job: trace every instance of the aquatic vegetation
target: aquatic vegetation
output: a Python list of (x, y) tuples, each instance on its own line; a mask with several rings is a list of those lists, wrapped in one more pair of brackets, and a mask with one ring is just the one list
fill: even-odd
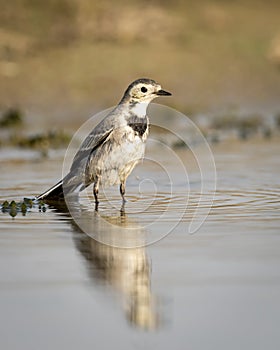
[(56, 148), (62, 147), (68, 145), (71, 139), (70, 135), (66, 134), (64, 131), (58, 130), (60, 131), (49, 131), (45, 133), (39, 133), (34, 135), (28, 136), (14, 137), (12, 141), (12, 143), (16, 146), (20, 146), (20, 147), (40, 149), (43, 148), (43, 149)]
[(279, 113), (275, 116), (274, 120), (275, 118), (275, 123), (277, 128), (280, 129), (280, 113)]
[(1, 208), (2, 213), (7, 213), (12, 217), (14, 218), (17, 214), (21, 213), (24, 217), (25, 216), (27, 212), (31, 210), (33, 208), (38, 211), (41, 212), (46, 212), (47, 208), (47, 204), (42, 201), (38, 201), (35, 199), (27, 198), (23, 198), (23, 200), (19, 202), (16, 202), (13, 200), (10, 202), (6, 200), (2, 203)]
[(23, 124), (23, 114), (19, 109), (15, 108), (11, 108), (4, 112), (2, 117), (0, 120), (0, 127), (6, 128), (17, 127)]
[(67, 146), (72, 137), (63, 130), (51, 130), (38, 133), (34, 134), (27, 134), (27, 130), (24, 129), (24, 117), (23, 112), (16, 108), (10, 108), (4, 112), (2, 117), (0, 120), (0, 127), (4, 130), (3, 134), (1, 138), (1, 146), (11, 146), (29, 148), (33, 149), (37, 149), (41, 151), (43, 156), (46, 156), (50, 148), (58, 148)]
[(245, 129), (256, 130), (263, 125), (263, 118), (258, 114), (245, 115), (241, 115), (229, 112), (223, 115), (215, 116), (212, 123), (212, 127), (216, 129)]
[(189, 147), (184, 140), (180, 139), (179, 139), (175, 141), (174, 141), (172, 145), (172, 148), (177, 149), (183, 148), (188, 149)]
[(210, 127), (218, 131), (229, 131), (231, 130), (236, 131), (239, 138), (244, 140), (256, 133), (263, 130), (267, 128), (264, 122), (264, 118), (259, 114), (253, 114), (243, 115), (238, 113), (230, 112), (225, 113), (225, 114), (214, 117), (212, 123)]

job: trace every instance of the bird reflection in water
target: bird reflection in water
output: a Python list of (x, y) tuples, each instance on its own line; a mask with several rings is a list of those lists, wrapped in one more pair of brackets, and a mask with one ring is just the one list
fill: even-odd
[[(83, 233), (73, 221), (76, 231), (80, 232), (75, 241), (77, 247), (87, 261), (87, 265), (90, 277), (96, 282), (106, 287), (113, 288), (121, 297), (124, 307), (127, 319), (133, 325), (145, 330), (153, 330), (159, 327), (158, 303), (151, 291), (151, 266), (144, 245), (145, 230), (127, 217), (123, 211), (117, 216), (100, 216), (100, 214), (86, 211), (81, 214), (79, 225), (86, 232), (93, 232), (95, 239), (94, 239)], [(98, 243), (101, 241), (105, 243)]]

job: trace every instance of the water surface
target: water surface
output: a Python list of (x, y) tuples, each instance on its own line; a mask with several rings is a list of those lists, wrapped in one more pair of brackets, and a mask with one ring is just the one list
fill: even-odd
[[(171, 193), (159, 169), (148, 163), (138, 167), (130, 177), (127, 188), (128, 198), (125, 213), (120, 212), (121, 204), (117, 190), (110, 190), (103, 195), (98, 215), (82, 198), (81, 215), (96, 239), (111, 241), (111, 246), (100, 243), (83, 233), (72, 218), (60, 209), (50, 208), (44, 213), (34, 208), (24, 216), (19, 214), (13, 219), (7, 214), (0, 213), (0, 257), (1, 349), (72, 349), (83, 348), (106, 349), (112, 348), (123, 349), (275, 349), (280, 347), (279, 327), (280, 317), (280, 278), (279, 193), (279, 140), (273, 139), (269, 141), (226, 142), (213, 146), (218, 178), (215, 197), (206, 175), (203, 198), (195, 167), (188, 167), (189, 183), (187, 187), (178, 173)], [(2, 150), (1, 155), (1, 200), (19, 200), (28, 195), (38, 194), (60, 178), (63, 152), (53, 152), (48, 159), (42, 160), (35, 152)], [(209, 216), (199, 230), (193, 234), (188, 234), (188, 228), (199, 202), (200, 208), (211, 209)], [(174, 226), (174, 230), (155, 244), (144, 246), (147, 241), (162, 238), (168, 229)], [(182, 149), (179, 154), (187, 163), (191, 163), (189, 151)], [(121, 243), (135, 248), (114, 248)], [(172, 158), (167, 161), (172, 168)], [(157, 180), (156, 191), (153, 184)], [(141, 181), (148, 178), (152, 181)]]

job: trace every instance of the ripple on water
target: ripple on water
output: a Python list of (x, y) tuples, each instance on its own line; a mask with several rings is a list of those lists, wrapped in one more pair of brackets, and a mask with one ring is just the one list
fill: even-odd
[(243, 191), (217, 191), (215, 195), (215, 199), (212, 207), (210, 219), (216, 216), (220, 220), (225, 221), (229, 219), (252, 218), (263, 220), (278, 218), (280, 213), (280, 192), (277, 188), (273, 190), (257, 190)]
[[(183, 195), (182, 192), (173, 194), (162, 192), (155, 194), (146, 193), (139, 196), (127, 196), (126, 211), (127, 215), (140, 219), (141, 223), (148, 224), (155, 221), (164, 222), (170, 221), (174, 223), (178, 221), (189, 222), (197, 216), (201, 216), (209, 212), (207, 219), (213, 222), (230, 222), (243, 218), (262, 220), (271, 220), (279, 218), (280, 210), (280, 188), (270, 189), (258, 189), (245, 191), (223, 190), (217, 190), (214, 195), (214, 192), (202, 194), (198, 191)], [(117, 195), (110, 196), (110, 201), (105, 200), (105, 202), (101, 200), (100, 212), (105, 215), (109, 215), (113, 212), (120, 209), (121, 205), (120, 197)]]

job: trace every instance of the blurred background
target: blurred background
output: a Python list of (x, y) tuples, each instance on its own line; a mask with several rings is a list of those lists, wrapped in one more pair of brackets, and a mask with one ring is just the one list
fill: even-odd
[[(52, 129), (53, 140), (67, 142), (70, 134), (94, 113), (117, 103), (129, 83), (139, 77), (150, 77), (160, 82), (164, 88), (174, 93), (168, 104), (196, 120), (207, 134), (208, 129), (248, 128), (261, 129), (268, 135), (280, 122), (279, 112), (280, 78), (280, 1), (246, 0), (228, 1), (224, 0), (174, 1), (133, 1), (51, 0), (44, 2), (29, 0), (15, 0), (11, 2), (0, 0), (0, 95), (1, 129), (17, 125), (31, 133), (44, 133), (45, 138), (51, 138), (45, 133)], [(31, 142), (14, 136), (13, 142), (20, 145)], [(12, 142), (10, 133), (6, 139), (2, 137), (2, 143)]]
[[(98, 1), (90, 0), (0, 0), (0, 209), (0, 340), (2, 349), (45, 350), (88, 348), (97, 349), (184, 349), (247, 350), (280, 349), (279, 326), (280, 265), (279, 244), (280, 209), (279, 160), (280, 120), (280, 1), (265, 0), (185, 0)], [(73, 135), (81, 125), (87, 134), (90, 124), (84, 124), (91, 116), (118, 103), (129, 83), (140, 77), (153, 78), (174, 95), (169, 98), (155, 100), (164, 106), (154, 105), (148, 107), (152, 123), (167, 126), (165, 130), (151, 130), (145, 161), (128, 178), (126, 214), (121, 209), (121, 201), (117, 186), (102, 195), (98, 214), (93, 212), (93, 205), (84, 205), (87, 193), (83, 192), (78, 203), (82, 218), (95, 237), (104, 243), (103, 237), (121, 241), (126, 233), (129, 243), (133, 232), (138, 239), (164, 237), (172, 226), (172, 234), (149, 247), (121, 249), (100, 244), (82, 232), (65, 208), (33, 202), (30, 198), (41, 193), (60, 180), (66, 149)], [(188, 235), (188, 228), (195, 216), (205, 219), (206, 213), (210, 215), (195, 235)], [(215, 161), (215, 165), (202, 137), (193, 125), (197, 125), (211, 146)], [(170, 106), (191, 118), (181, 118), (165, 106)], [(173, 138), (178, 129), (185, 138)]]

